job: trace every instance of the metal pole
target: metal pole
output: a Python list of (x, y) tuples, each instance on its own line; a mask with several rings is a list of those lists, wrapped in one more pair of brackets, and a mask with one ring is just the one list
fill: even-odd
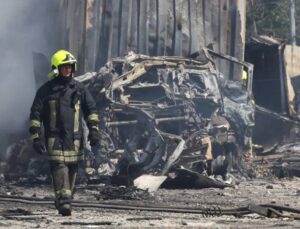
[(296, 45), (296, 34), (295, 17), (295, 4), (294, 0), (289, 0), (289, 5), (290, 27), (290, 37), (291, 43), (292, 45)]
[[(121, 121), (107, 122), (104, 124), (108, 127), (123, 126), (130, 125), (134, 125), (138, 124), (138, 120), (132, 120), (128, 121)], [(173, 117), (159, 118), (155, 119), (156, 124), (162, 123), (169, 122), (183, 121), (188, 119), (188, 117), (186, 116), (179, 116), (177, 117)]]

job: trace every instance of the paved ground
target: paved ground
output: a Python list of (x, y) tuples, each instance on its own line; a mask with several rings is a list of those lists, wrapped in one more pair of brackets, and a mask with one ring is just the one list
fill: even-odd
[[(232, 216), (225, 216), (203, 217), (202, 215), (192, 214), (164, 213), (155, 212), (114, 210), (102, 209), (89, 209), (75, 208), (71, 217), (60, 217), (53, 206), (30, 205), (5, 202), (0, 202), (0, 227), (11, 228), (111, 228), (119, 227), (142, 228), (148, 227), (185, 228), (195, 227), (200, 228), (289, 228), (300, 227), (300, 221), (288, 219), (289, 218), (271, 219), (254, 214), (249, 215), (239, 218)], [(247, 205), (252, 202), (257, 204), (264, 203), (270, 203), (300, 208), (300, 179), (295, 178), (279, 180), (277, 179), (243, 181), (234, 188), (216, 189), (188, 190), (166, 190), (162, 189), (158, 191), (151, 196), (144, 200), (128, 201), (134, 203), (162, 204), (176, 206), (204, 206), (208, 207), (217, 206), (221, 208), (229, 208)], [(11, 184), (1, 184), (1, 193), (9, 193), (14, 195), (25, 196), (48, 197), (52, 195), (52, 190), (50, 186), (39, 186), (33, 187), (19, 186)], [(80, 186), (74, 199), (81, 200), (88, 200), (97, 201), (94, 195), (96, 193), (95, 189), (87, 189), (83, 186)], [(108, 202), (122, 203), (122, 200), (104, 200)], [(23, 211), (30, 211), (30, 214), (19, 214)], [(18, 214), (11, 213), (18, 208)], [(11, 212), (8, 216), (3, 213)]]

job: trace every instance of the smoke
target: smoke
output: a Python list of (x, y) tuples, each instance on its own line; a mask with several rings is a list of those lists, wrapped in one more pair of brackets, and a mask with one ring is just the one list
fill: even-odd
[(9, 135), (14, 135), (19, 132), (26, 130), (31, 105), (36, 91), (33, 69), (32, 52), (38, 52), (43, 53), (46, 57), (50, 58), (51, 54), (57, 50), (59, 45), (59, 35), (52, 32), (57, 30), (57, 25), (53, 24), (58, 21), (57, 18), (56, 1), (52, 0), (0, 0), (0, 51), (0, 121), (0, 144), (6, 141)]

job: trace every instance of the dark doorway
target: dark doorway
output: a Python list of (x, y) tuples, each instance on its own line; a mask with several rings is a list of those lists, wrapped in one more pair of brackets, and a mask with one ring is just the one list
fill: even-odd
[[(254, 65), (253, 82), (253, 93), (256, 104), (271, 111), (283, 114), (287, 114), (288, 112), (284, 82), (283, 61), (281, 44), (275, 40), (271, 39), (265, 39), (258, 37), (260, 38), (253, 38), (246, 44), (245, 51), (245, 61), (252, 63)], [(266, 146), (277, 144), (283, 141), (284, 137), (287, 133), (287, 125), (279, 119), (276, 119), (265, 113), (262, 113), (256, 110), (255, 117), (255, 126), (253, 134), (253, 139), (256, 144), (260, 144)]]
[(253, 84), (253, 93), (255, 100), (256, 104), (273, 111), (280, 113), (282, 112), (281, 89), (281, 76), (280, 63), (281, 59), (279, 55), (279, 45), (277, 44), (268, 45), (263, 43), (250, 42), (246, 44), (245, 55), (245, 61), (252, 63), (254, 65)]

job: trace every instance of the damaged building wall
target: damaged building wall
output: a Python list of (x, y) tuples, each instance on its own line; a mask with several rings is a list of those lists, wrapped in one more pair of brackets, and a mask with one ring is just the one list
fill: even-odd
[[(156, 56), (161, 55), (181, 55), (186, 56), (198, 50), (202, 47), (212, 44), (215, 51), (237, 57), (239, 59), (243, 59), (244, 50), (245, 30), (246, 0), (191, 0), (187, 1), (181, 0), (93, 0), (85, 0), (76, 1), (64, 0), (61, 4), (61, 13), (65, 15), (66, 34), (69, 44), (69, 48), (77, 56), (80, 61), (79, 68), (79, 73), (98, 70), (102, 66), (112, 57), (122, 56), (131, 50), (137, 53)], [(233, 65), (229, 66), (226, 62), (218, 61), (219, 67), (224, 74), (230, 78), (234, 78), (239, 79), (241, 68)]]

